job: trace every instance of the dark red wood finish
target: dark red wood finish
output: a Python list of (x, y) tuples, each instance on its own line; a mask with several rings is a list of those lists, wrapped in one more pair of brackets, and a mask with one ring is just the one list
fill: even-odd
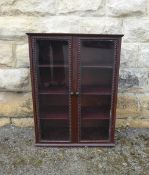
[[(116, 113), (117, 93), (118, 85), (119, 67), (120, 61), (121, 39), (123, 35), (87, 34), (62, 34), (50, 33), (52, 34), (44, 33), (28, 33), (29, 43), (30, 63), (30, 67), (32, 86), (32, 91), (34, 114), (36, 145), (39, 146), (114, 146), (115, 142), (114, 139), (115, 127)], [(52, 98), (52, 90), (39, 90), (39, 86), (42, 77), (43, 79), (51, 75), (47, 75), (48, 69), (52, 65), (48, 64), (39, 64), (39, 50), (40, 44), (38, 47), (36, 42), (41, 40), (43, 40), (50, 41), (48, 40), (67, 41), (68, 43), (68, 65), (56, 64), (54, 69), (59, 71), (64, 69), (67, 70), (68, 68), (67, 76), (68, 74), (68, 91), (66, 90), (67, 95), (63, 96), (62, 97), (69, 101), (69, 104), (65, 111), (69, 111), (69, 119), (67, 114), (53, 114), (52, 118), (48, 113), (42, 117), (40, 111), (42, 103), (45, 101), (45, 105), (49, 102), (44, 100), (41, 104), (40, 95), (45, 95), (47, 99), (49, 94), (49, 99)], [(108, 64), (109, 63), (97, 65), (92, 64), (83, 65), (81, 55), (86, 53), (83, 53), (82, 45), (83, 41), (110, 41), (114, 45), (113, 50), (114, 56), (112, 65)], [(98, 76), (101, 80), (100, 85), (105, 84), (105, 87), (91, 87), (87, 88), (81, 83), (92, 83), (92, 82), (96, 83), (96, 75), (92, 79), (83, 77), (88, 72), (87, 76), (93, 74), (93, 73), (97, 74), (98, 71), (103, 74)], [(51, 136), (53, 130), (46, 130), (45, 127), (52, 127), (52, 121), (55, 126), (57, 121), (59, 121), (58, 125), (62, 124), (63, 128), (60, 133), (64, 132), (63, 139), (57, 139), (57, 134), (54, 139), (55, 130)], [(91, 109), (91, 113), (88, 113), (91, 104), (90, 103), (91, 99), (93, 102), (98, 101), (99, 105), (101, 105), (101, 110), (95, 108)], [(63, 89), (54, 89), (54, 94), (60, 95), (59, 97), (64, 94)], [(110, 81), (109, 76), (112, 76), (111, 83), (110, 85), (105, 81)], [(99, 138), (98, 131), (102, 132), (101, 139)], [(102, 108), (103, 104), (107, 104), (107, 108)], [(41, 77), (39, 70), (44, 70)], [(69, 133), (69, 139), (65, 136), (68, 131)], [(99, 123), (99, 131), (96, 123)], [(109, 108), (112, 111), (109, 115)], [(83, 105), (87, 106), (85, 109)], [(101, 116), (99, 118), (98, 112)], [(47, 131), (51, 133), (48, 135)], [(94, 139), (94, 137), (99, 139)], [(91, 135), (89, 138), (88, 135)], [(54, 138), (52, 141), (51, 138)], [(92, 137), (92, 133), (94, 133)]]

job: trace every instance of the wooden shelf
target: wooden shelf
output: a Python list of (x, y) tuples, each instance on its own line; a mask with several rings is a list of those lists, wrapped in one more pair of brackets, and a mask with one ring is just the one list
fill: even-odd
[(101, 68), (112, 69), (114, 67), (111, 65), (83, 65), (80, 67), (85, 68)]
[(86, 113), (82, 114), (82, 119), (85, 120), (97, 120), (110, 119), (110, 115), (106, 114), (100, 114), (96, 113), (98, 114), (94, 114), (90, 113), (92, 114), (87, 113), (85, 114)]
[(54, 113), (52, 114), (48, 113), (50, 114), (41, 114), (39, 115), (41, 120), (68, 120), (69, 118), (68, 114), (66, 113), (58, 113), (60, 114), (56, 113), (58, 114)]
[(55, 65), (54, 63), (54, 65), (48, 64), (39, 64), (38, 67), (41, 68), (52, 68), (50, 67), (58, 68), (64, 68), (69, 66), (67, 65), (63, 65), (59, 64)]
[(96, 87), (98, 88), (94, 87), (93, 88), (91, 87), (87, 88), (82, 88), (82, 94), (91, 95), (111, 95), (112, 93), (112, 89), (110, 88), (100, 88)]
[(68, 95), (69, 94), (68, 91), (64, 90), (66, 89), (58, 88), (53, 88), (49, 89), (41, 89), (39, 90), (39, 94), (44, 95), (49, 94), (51, 94), (56, 95), (54, 94), (61, 95)]

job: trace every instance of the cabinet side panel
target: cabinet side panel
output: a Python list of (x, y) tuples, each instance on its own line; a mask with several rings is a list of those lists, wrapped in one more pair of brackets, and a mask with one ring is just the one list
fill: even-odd
[(39, 132), (37, 116), (37, 112), (36, 99), (37, 101), (36, 97), (35, 84), (35, 70), (34, 65), (35, 67), (35, 63), (34, 59), (35, 61), (34, 55), (35, 57), (35, 47), (32, 45), (36, 44), (33, 42), (35, 42), (32, 36), (28, 36), (29, 49), (30, 65), (30, 73), (31, 77), (32, 93), (33, 109), (34, 120), (35, 134), (35, 143), (39, 143)]
[(112, 108), (112, 116), (111, 131), (111, 142), (114, 143), (115, 141), (114, 142), (115, 132), (115, 127), (116, 115), (117, 99), (118, 88), (119, 72), (120, 61), (121, 45), (121, 38), (120, 38), (116, 40), (115, 43), (115, 71), (113, 77), (114, 75), (113, 80), (113, 93)]

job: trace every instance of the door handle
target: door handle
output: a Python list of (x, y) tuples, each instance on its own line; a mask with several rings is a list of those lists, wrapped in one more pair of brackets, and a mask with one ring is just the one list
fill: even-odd
[(74, 93), (74, 92), (70, 92), (70, 95), (75, 95), (73, 94), (77, 95), (78, 97), (79, 93), (80, 92), (76, 92)]
[(78, 96), (79, 94), (79, 92), (74, 93)]

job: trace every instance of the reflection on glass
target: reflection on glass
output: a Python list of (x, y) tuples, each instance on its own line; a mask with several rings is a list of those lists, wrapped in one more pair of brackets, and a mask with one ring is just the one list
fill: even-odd
[(61, 141), (65, 141), (69, 140), (69, 122), (66, 120), (42, 120), (40, 121), (41, 133), (41, 138), (42, 140)]
[(114, 58), (114, 42), (110, 40), (100, 40), (94, 39), (92, 40), (81, 40), (81, 50), (80, 54), (81, 60), (81, 87), (80, 86), (81, 94), (80, 98), (81, 106), (81, 117), (80, 121), (81, 125), (80, 132), (81, 137), (81, 141), (94, 141), (109, 140), (109, 131), (110, 109), (111, 103), (112, 81), (113, 68)]
[[(68, 69), (66, 66), (65, 68), (63, 67), (45, 68), (46, 67), (42, 68), (39, 68), (39, 75), (40, 79), (39, 86), (40, 90), (57, 90), (59, 89), (68, 90)], [(52, 68), (52, 72), (51, 70)]]
[(86, 115), (90, 115), (91, 119), (93, 114), (94, 117), (96, 115), (100, 120), (100, 117), (102, 117), (106, 115), (109, 115), (110, 113), (111, 100), (111, 96), (107, 95), (97, 95), (99, 96), (93, 95), (82, 95), (81, 98), (81, 115), (82, 117), (86, 117)]
[(81, 87), (82, 91), (93, 90), (91, 91), (97, 90), (98, 92), (98, 88), (100, 90), (101, 88), (110, 89), (111, 89), (112, 83), (112, 71), (113, 73), (112, 69), (93, 68), (82, 68), (81, 71), (81, 85), (82, 85)]
[(53, 115), (55, 116), (57, 114), (61, 114), (62, 118), (64, 114), (65, 115), (69, 116), (68, 115), (68, 111), (69, 111), (68, 105), (69, 105), (68, 99), (68, 95), (61, 95), (51, 94), (49, 95), (39, 95), (39, 105), (40, 103), (39, 108), (40, 106), (39, 110), (40, 114), (44, 115), (48, 115), (48, 113), (51, 117)]
[(68, 41), (62, 40), (38, 40), (38, 44), (39, 52), (38, 56), (39, 64), (39, 79), (40, 77), (39, 88), (41, 90), (56, 90), (60, 89), (67, 90), (68, 88)]
[(67, 41), (59, 40), (40, 40), (38, 41), (39, 55), (39, 64), (43, 64), (58, 65), (56, 64), (66, 65), (68, 62), (68, 43)]
[(100, 140), (107, 140), (109, 137), (109, 120), (82, 120), (81, 135), (81, 140), (85, 141)]
[(38, 98), (39, 102), (39, 111), (41, 134), (41, 139), (44, 140), (68, 141), (70, 139), (69, 136), (70, 132), (69, 131), (69, 98), (68, 94), (69, 90), (68, 84), (69, 80), (68, 53), (68, 41), (62, 40), (54, 40), (51, 39), (47, 40), (38, 40), (37, 44), (38, 46), (38, 86), (39, 94)]
[(114, 55), (114, 42), (109, 40), (105, 41), (107, 40), (82, 40), (81, 43), (81, 65), (99, 65), (113, 65)]

